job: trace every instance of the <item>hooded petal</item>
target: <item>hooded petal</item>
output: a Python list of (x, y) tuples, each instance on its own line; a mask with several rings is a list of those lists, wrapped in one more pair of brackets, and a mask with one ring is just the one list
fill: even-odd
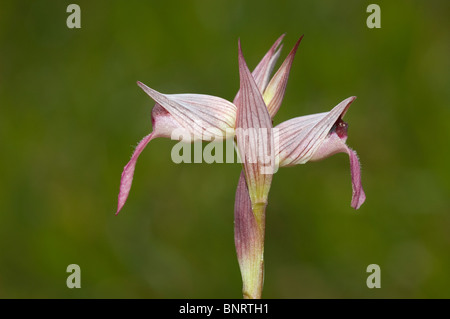
[(221, 134), (216, 134), (215, 139), (221, 139), (226, 138), (227, 129), (233, 129), (236, 115), (236, 106), (232, 103), (224, 99), (215, 96), (196, 94), (176, 94), (168, 95), (160, 93), (152, 89), (140, 82), (137, 84), (158, 104), (164, 108), (173, 118), (177, 122), (185, 129), (193, 135), (195, 139), (202, 139), (206, 136), (211, 136), (211, 129), (219, 130)]
[(336, 121), (343, 117), (349, 106), (357, 97), (350, 97), (340, 103), (329, 112), (316, 114), (295, 118), (282, 123), (276, 127), (277, 135), (280, 144), (276, 151), (280, 161), (280, 166), (290, 166), (305, 163), (310, 160), (316, 150), (327, 137)]
[(347, 136), (347, 125), (342, 120), (343, 115), (345, 114), (350, 104), (354, 101), (355, 97), (350, 97), (339, 104), (329, 112), (316, 114), (295, 118), (282, 123), (275, 128), (276, 139), (278, 138), (279, 144), (276, 148), (276, 153), (279, 157), (280, 162), (280, 166), (289, 166), (305, 163), (309, 161), (317, 161), (341, 152), (348, 153), (350, 160), (350, 165), (352, 181), (352, 201), (351, 206), (357, 210), (364, 202), (366, 197), (361, 182), (360, 164), (356, 152), (347, 146), (345, 143)]
[(303, 37), (301, 36), (283, 63), (273, 77), (269, 83), (264, 91), (263, 97), (268, 109), (271, 119), (275, 116), (279, 109), (284, 96), (285, 91), (291, 67), (298, 47)]
[(272, 178), (274, 161), (274, 148), (272, 128), (272, 123), (268, 111), (261, 94), (247, 66), (241, 50), (240, 41), (239, 43), (240, 98), (238, 106), (236, 124), (236, 136), (239, 152), (242, 160), (253, 208), (256, 216), (255, 207), (256, 205), (265, 207)]

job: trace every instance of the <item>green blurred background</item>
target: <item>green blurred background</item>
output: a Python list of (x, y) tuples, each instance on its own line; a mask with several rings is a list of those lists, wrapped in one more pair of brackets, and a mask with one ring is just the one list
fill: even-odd
[[(152, 141), (139, 159), (131, 194), (121, 214), (115, 216), (120, 175), (138, 141), (151, 131), (150, 113), (154, 102), (136, 86), (137, 79), (164, 93), (205, 93), (232, 100), (238, 88), (237, 41), (240, 37), (248, 64), (252, 69), (278, 36), (286, 32), (282, 60), (301, 34), (305, 35), (295, 59), (282, 108), (275, 119), (275, 124), (296, 116), (327, 111), (348, 96), (359, 96), (345, 117), (350, 126), (348, 143), (360, 156), (367, 201), (358, 212), (350, 208), (351, 186), (348, 157), (342, 153), (320, 162), (282, 169), (274, 176), (267, 213), (265, 298), (450, 298), (450, 156), (449, 151), (450, 87), (450, 1), (376, 1), (381, 7), (381, 30), (366, 27), (367, 5), (375, 1), (132, 1), (76, 1), (81, 7), (81, 29), (66, 28), (66, 6), (74, 1), (1, 1), (0, 12), (0, 298), (241, 298), (241, 281), (234, 248), (233, 229), (234, 195), (241, 164), (173, 164), (169, 154), (175, 142), (164, 138)], [(73, 262), (81, 267), (81, 289), (66, 288), (66, 267)], [(373, 263), (381, 266), (381, 289), (366, 288), (366, 267)]]

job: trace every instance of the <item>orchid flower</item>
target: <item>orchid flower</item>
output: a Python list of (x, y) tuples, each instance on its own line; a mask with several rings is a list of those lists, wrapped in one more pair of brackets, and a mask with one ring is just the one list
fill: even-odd
[(297, 42), (274, 76), (270, 80), (270, 75), (280, 54), (282, 35), (273, 45), (251, 74), (246, 64), (239, 41), (239, 63), (240, 89), (232, 103), (219, 97), (197, 94), (162, 94), (138, 81), (138, 84), (156, 103), (152, 111), (152, 121), (153, 131), (141, 140), (123, 171), (121, 180), (117, 213), (121, 210), (129, 194), (137, 160), (141, 152), (152, 139), (157, 137), (180, 138), (172, 135), (174, 131), (181, 128), (187, 131), (194, 140), (210, 140), (211, 136), (216, 140), (226, 139), (234, 136), (243, 166), (236, 192), (234, 212), (235, 216), (235, 245), (243, 283), (243, 298), (261, 298), (264, 274), (264, 252), (265, 216), (268, 196), (275, 167), (285, 167), (323, 159), (340, 152), (349, 154), (353, 193), (351, 205), (356, 210), (364, 203), (365, 197), (361, 182), (360, 165), (356, 152), (346, 145), (348, 125), (342, 119), (355, 97), (351, 97), (341, 102), (329, 112), (315, 114), (294, 118), (284, 122), (273, 128), (272, 120), (279, 109), (283, 99), (292, 63), (302, 36)]
[[(176, 129), (182, 128), (192, 135), (191, 141), (213, 138), (217, 141), (235, 136), (234, 135), (237, 108), (235, 104), (219, 97), (199, 94), (163, 94), (152, 89), (140, 82), (136, 82), (156, 103), (152, 111), (152, 121), (153, 131), (139, 142), (130, 160), (124, 168), (122, 173), (118, 201), (117, 215), (125, 203), (129, 194), (138, 157), (151, 140), (158, 137), (175, 138), (172, 134)], [(281, 35), (276, 41), (257, 66), (252, 74), (260, 91), (264, 96), (270, 113), (276, 113), (280, 105), (285, 89), (291, 65), (301, 38), (269, 82), (270, 75), (279, 56), (282, 47), (281, 42), (285, 35)], [(233, 102), (239, 101), (239, 91)]]

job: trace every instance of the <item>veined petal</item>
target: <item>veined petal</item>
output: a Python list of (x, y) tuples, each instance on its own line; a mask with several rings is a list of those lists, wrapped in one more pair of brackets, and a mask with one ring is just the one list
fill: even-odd
[(291, 166), (298, 163), (292, 163), (294, 159), (291, 154), (314, 126), (317, 123), (326, 116), (328, 112), (320, 113), (293, 118), (282, 123), (276, 126), (274, 130), (275, 140), (279, 142), (275, 146), (275, 154), (279, 156), (280, 166)]
[(252, 211), (252, 206), (245, 178), (244, 172), (242, 170), (236, 191), (234, 217), (234, 227), (235, 245), (240, 269), (243, 283), (243, 292), (244, 298), (251, 299), (256, 299), (261, 297), (263, 282), (263, 275), (264, 269), (263, 264), (264, 242), (264, 229), (260, 228)]
[[(270, 76), (279, 57), (282, 47), (281, 43), (285, 35), (285, 33), (278, 38), (263, 58), (256, 67), (252, 73), (254, 79), (258, 88), (262, 94), (266, 88), (266, 87), (269, 82)], [(233, 101), (236, 105), (239, 97), (240, 92), (239, 90)]]
[(135, 150), (132, 156), (130, 161), (128, 163), (124, 168), (121, 176), (120, 189), (118, 197), (118, 206), (116, 214), (117, 215), (124, 205), (126, 201), (130, 191), (134, 174), (135, 168), (136, 163), (139, 156), (148, 143), (154, 138), (156, 137), (154, 133), (150, 133), (150, 134), (146, 136), (140, 141)]
[(328, 135), (331, 129), (338, 119), (343, 117), (351, 103), (355, 100), (356, 97), (350, 97), (340, 103), (327, 113), (314, 114), (306, 117), (295, 118), (282, 123), (277, 126), (279, 137), (280, 145), (276, 150), (279, 157), (280, 166), (290, 166), (305, 163), (310, 160), (314, 153)]
[(240, 98), (238, 106), (236, 124), (236, 135), (238, 147), (245, 173), (250, 196), (254, 213), (258, 215), (255, 210), (257, 206), (259, 211), (265, 208), (272, 178), (274, 162), (274, 145), (273, 140), (272, 123), (268, 111), (261, 94), (247, 66), (241, 50), (240, 41), (239, 43)]
[(222, 139), (227, 137), (226, 133), (227, 129), (233, 128), (235, 123), (236, 111), (236, 106), (232, 103), (224, 99), (214, 96), (198, 94), (162, 94), (150, 88), (141, 82), (137, 82), (140, 87), (158, 104), (164, 108), (180, 125), (193, 135), (195, 139), (204, 139), (205, 136), (211, 136), (211, 129), (220, 131), (222, 133), (214, 136), (216, 140)]
[(294, 58), (298, 47), (303, 37), (303, 34), (293, 48), (283, 63), (273, 77), (267, 86), (264, 92), (263, 97), (268, 109), (271, 119), (275, 116), (279, 109), (284, 96), (287, 83), (289, 76), (290, 71), (292, 64)]
[(270, 79), (270, 76), (279, 57), (282, 47), (283, 47), (281, 43), (285, 36), (285, 33), (278, 38), (263, 58), (252, 73), (252, 77), (253, 76), (260, 92), (262, 92), (265, 90)]
[(350, 97), (339, 104), (329, 112), (310, 115), (295, 118), (282, 123), (275, 128), (275, 139), (279, 141), (279, 145), (276, 145), (276, 153), (279, 157), (280, 162), (279, 166), (290, 166), (298, 164), (303, 164), (309, 161), (317, 161), (341, 152), (348, 153), (350, 160), (350, 165), (352, 181), (352, 199), (351, 206), (357, 210), (364, 202), (366, 197), (362, 186), (361, 179), (360, 164), (356, 152), (350, 148), (345, 143), (347, 136), (347, 124), (342, 121), (342, 118), (348, 109), (349, 105), (354, 101), (355, 97)]

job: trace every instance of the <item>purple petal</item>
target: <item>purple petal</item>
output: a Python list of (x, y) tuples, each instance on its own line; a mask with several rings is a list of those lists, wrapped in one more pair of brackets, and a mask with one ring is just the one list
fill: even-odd
[(124, 205), (126, 201), (129, 194), (132, 183), (136, 162), (139, 156), (148, 143), (156, 136), (152, 133), (143, 138), (139, 143), (136, 148), (133, 154), (131, 159), (128, 163), (124, 168), (121, 176), (120, 189), (118, 197), (118, 206), (116, 214), (117, 215)]
[(264, 92), (263, 96), (267, 106), (271, 119), (275, 116), (279, 109), (284, 96), (287, 83), (289, 76), (290, 71), (292, 64), (294, 58), (298, 47), (303, 37), (302, 35), (281, 66), (271, 80), (267, 86)]
[(243, 164), (252, 204), (266, 205), (271, 182), (272, 178), (274, 161), (274, 149), (272, 127), (272, 123), (268, 111), (261, 94), (245, 62), (239, 41), (239, 50), (240, 96), (236, 122), (236, 136), (238, 148)]

